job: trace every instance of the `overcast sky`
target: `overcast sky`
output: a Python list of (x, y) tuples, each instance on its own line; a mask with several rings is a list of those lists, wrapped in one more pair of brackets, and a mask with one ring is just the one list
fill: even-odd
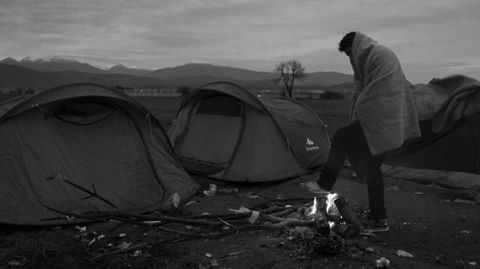
[(336, 50), (338, 42), (346, 32), (358, 30), (390, 48), (396, 53), (402, 64), (408, 79), (415, 83), (424, 83), (435, 77), (441, 77), (452, 74), (465, 74), (480, 80), (480, 0), (294, 0), (92, 0), (0, 0), (0, 58), (11, 57), (19, 60), (25, 57), (42, 58), (59, 57), (87, 62), (100, 67), (109, 67), (115, 64), (151, 69), (170, 67), (196, 62), (245, 68), (258, 71), (272, 71), (276, 64), (283, 60), (296, 59), (302, 62), (308, 72), (325, 71), (352, 72), (347, 58)]

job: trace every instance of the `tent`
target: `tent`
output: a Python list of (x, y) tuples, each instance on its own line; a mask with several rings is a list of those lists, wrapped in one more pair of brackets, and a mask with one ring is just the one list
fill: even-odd
[(416, 107), (420, 122), (422, 137), (411, 141), (399, 149), (389, 153), (383, 167), (384, 175), (427, 183), (434, 183), (446, 187), (471, 190), (480, 190), (480, 82), (472, 78), (460, 75), (453, 75), (444, 78), (431, 80), (428, 84), (422, 85), (415, 90)]
[(202, 175), (221, 180), (237, 182), (265, 182), (290, 178), (311, 172), (322, 165), (328, 157), (329, 141), (324, 125), (318, 117), (309, 107), (295, 100), (279, 98), (274, 99), (254, 94), (235, 84), (228, 82), (213, 82), (189, 93), (184, 99), (169, 132), (169, 136), (176, 154), (186, 169), (192, 173)]
[(167, 137), (160, 124), (142, 105), (123, 93), (104, 86), (92, 84), (71, 84), (53, 88), (32, 96), (23, 96), (6, 100), (0, 103), (0, 223), (28, 225), (43, 225), (68, 223), (64, 215), (100, 211), (118, 211), (136, 213), (172, 207), (172, 199), (179, 200), (184, 199), (193, 194), (198, 187), (176, 159)]

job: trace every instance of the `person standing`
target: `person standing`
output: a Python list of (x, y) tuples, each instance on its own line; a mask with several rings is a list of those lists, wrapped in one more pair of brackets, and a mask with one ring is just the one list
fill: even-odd
[(369, 202), (369, 230), (375, 232), (388, 231), (387, 218), (384, 200), (384, 193), (383, 176), (380, 168), (385, 154), (389, 151), (402, 146), (406, 140), (420, 137), (420, 132), (411, 85), (407, 80), (403, 72), (399, 61), (395, 54), (388, 48), (379, 44), (371, 38), (360, 32), (350, 32), (343, 37), (339, 43), (338, 50), (348, 56), (354, 72), (355, 87), (353, 95), (353, 103), (351, 113), (352, 122), (348, 125), (341, 128), (335, 133), (332, 139), (328, 160), (322, 169), (320, 177), (316, 182), (312, 182), (308, 188), (313, 192), (320, 192), (331, 191), (342, 168), (347, 158), (359, 178), (366, 180)]

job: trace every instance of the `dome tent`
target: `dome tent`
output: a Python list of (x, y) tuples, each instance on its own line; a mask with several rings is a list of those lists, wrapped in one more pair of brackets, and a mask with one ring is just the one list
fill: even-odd
[(176, 194), (183, 200), (199, 188), (177, 161), (162, 127), (141, 104), (121, 92), (97, 84), (70, 84), (53, 88), (32, 96), (8, 99), (0, 103), (0, 223), (28, 225), (39, 225), (60, 224), (68, 222), (65, 216), (56, 212), (66, 212), (74, 214), (96, 211), (117, 211), (137, 213), (160, 209), (167, 204), (172, 195)]
[(292, 99), (277, 98), (273, 99), (263, 96), (257, 96), (237, 85), (229, 82), (213, 82), (191, 92), (184, 98), (173, 124), (169, 131), (169, 136), (175, 151), (181, 162), (188, 171), (216, 179), (238, 182), (265, 182), (290, 178), (311, 172), (326, 162), (328, 156), (329, 140), (325, 127), (316, 114), (307, 106)]

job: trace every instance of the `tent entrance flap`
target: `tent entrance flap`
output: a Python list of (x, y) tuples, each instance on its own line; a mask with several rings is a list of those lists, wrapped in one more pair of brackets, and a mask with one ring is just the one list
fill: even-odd
[(242, 106), (236, 99), (224, 96), (217, 96), (209, 98), (202, 99), (198, 105), (195, 114), (194, 112), (186, 133), (181, 142), (176, 148), (176, 152), (182, 162), (183, 165), (188, 167), (191, 171), (195, 171), (202, 174), (212, 174), (220, 172), (225, 169), (231, 158), (238, 142), (242, 126)]

